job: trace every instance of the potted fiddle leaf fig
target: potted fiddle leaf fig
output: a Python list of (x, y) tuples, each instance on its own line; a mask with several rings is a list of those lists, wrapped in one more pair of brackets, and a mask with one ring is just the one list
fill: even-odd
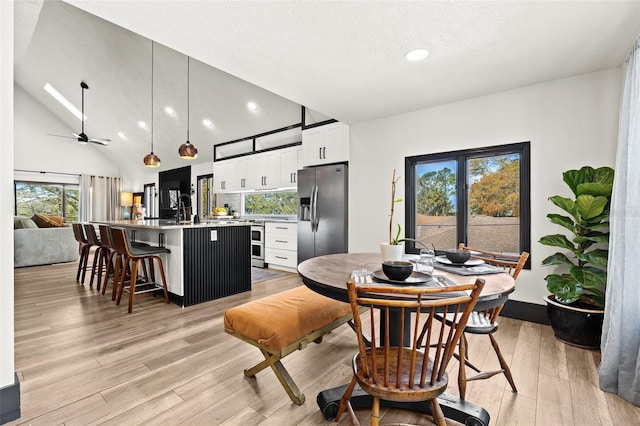
[(546, 297), (548, 316), (555, 334), (558, 339), (579, 347), (594, 348), (599, 347), (604, 307), (607, 272), (609, 234), (609, 217), (614, 175), (613, 169), (609, 167), (594, 168), (586, 166), (578, 170), (569, 170), (563, 173), (563, 180), (571, 190), (575, 197), (569, 198), (556, 195), (548, 198), (554, 205), (569, 215), (552, 213), (546, 215), (551, 222), (564, 228), (566, 232), (544, 236), (538, 241), (544, 245), (556, 247), (564, 249), (549, 256), (542, 261), (542, 266), (556, 266), (557, 272), (546, 275), (547, 290), (552, 294)]

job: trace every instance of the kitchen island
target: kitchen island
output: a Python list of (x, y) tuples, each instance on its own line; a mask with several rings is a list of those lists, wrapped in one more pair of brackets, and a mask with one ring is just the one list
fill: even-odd
[(238, 221), (217, 221), (213, 223), (177, 223), (173, 220), (119, 220), (95, 222), (127, 230), (130, 240), (164, 246), (172, 252), (162, 256), (171, 300), (184, 307), (251, 290), (250, 223)]

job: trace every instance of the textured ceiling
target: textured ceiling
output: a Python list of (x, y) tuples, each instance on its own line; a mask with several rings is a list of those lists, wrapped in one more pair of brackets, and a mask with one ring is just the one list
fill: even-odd
[[(156, 50), (155, 137), (170, 157), (185, 137), (186, 73), (185, 54), (195, 58), (191, 70), (191, 140), (205, 152), (215, 143), (257, 133), (262, 125), (272, 128), (288, 124), (292, 115), (299, 121), (298, 103), (351, 124), (564, 77), (620, 66), (640, 29), (640, 1), (501, 2), (445, 2), (401, 1), (358, 2), (222, 1), (66, 1), (136, 33), (134, 34), (57, 1), (46, 1), (29, 47), (17, 66), (16, 82), (61, 118), (67, 114), (51, 102), (41, 88), (47, 80), (76, 100), (80, 97), (79, 81), (84, 78), (92, 88), (87, 94), (88, 136), (115, 138), (120, 129), (141, 145), (149, 142), (135, 128), (136, 121), (150, 118), (150, 38), (163, 45)], [(420, 63), (407, 63), (402, 55), (417, 46), (430, 50), (429, 59)], [(249, 97), (258, 99), (261, 116), (248, 115), (244, 105)], [(161, 108), (170, 104), (179, 111), (179, 119), (168, 120)], [(214, 130), (205, 129), (196, 121), (207, 115), (216, 125)]]

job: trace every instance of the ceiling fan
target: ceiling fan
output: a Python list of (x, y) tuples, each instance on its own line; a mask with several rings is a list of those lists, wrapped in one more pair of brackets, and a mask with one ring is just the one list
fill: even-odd
[(93, 143), (105, 146), (108, 146), (110, 139), (102, 138), (90, 138), (85, 134), (84, 129), (84, 91), (90, 87), (86, 83), (82, 81), (80, 85), (82, 89), (82, 102), (81, 129), (81, 133), (77, 134), (76, 133), (72, 133), (73, 136), (65, 136), (61, 135), (49, 134), (49, 135), (58, 137), (71, 138), (75, 138), (81, 144)]

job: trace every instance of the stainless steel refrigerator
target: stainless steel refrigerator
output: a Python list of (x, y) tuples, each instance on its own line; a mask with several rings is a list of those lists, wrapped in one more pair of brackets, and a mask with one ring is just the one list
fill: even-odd
[(348, 168), (346, 164), (334, 164), (305, 168), (298, 171), (298, 216), (297, 247), (298, 263), (310, 258), (323, 255), (337, 253), (345, 253), (349, 250), (347, 246), (348, 230)]

